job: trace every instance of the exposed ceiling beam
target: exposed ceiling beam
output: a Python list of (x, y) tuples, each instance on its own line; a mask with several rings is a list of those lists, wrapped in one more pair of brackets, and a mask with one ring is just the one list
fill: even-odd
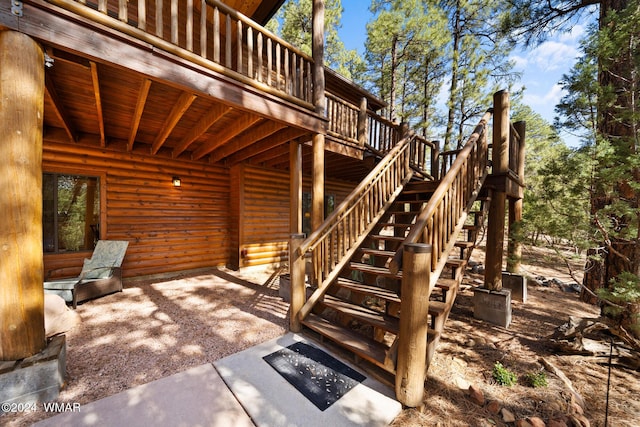
[(127, 150), (132, 151), (134, 142), (136, 137), (142, 115), (144, 111), (145, 106), (151, 84), (151, 80), (145, 78), (142, 82), (138, 93), (138, 97), (134, 114), (131, 127), (130, 134), (127, 145)]
[(53, 105), (55, 114), (62, 123), (63, 127), (71, 142), (77, 141), (77, 134), (75, 128), (71, 122), (70, 118), (58, 96), (52, 80), (47, 72), (45, 75), (45, 90)]
[(229, 143), (219, 148), (211, 153), (210, 160), (212, 162), (218, 161), (236, 152), (251, 146), (257, 142), (272, 135), (285, 127), (285, 125), (281, 123), (267, 120), (245, 132)]
[(216, 104), (210, 108), (183, 138), (172, 151), (172, 157), (176, 158), (183, 152), (198, 138), (203, 134), (216, 122), (231, 110), (231, 107), (221, 104)]
[(226, 160), (230, 166), (238, 163), (270, 150), (273, 148), (286, 143), (306, 133), (307, 131), (297, 128), (287, 128), (276, 133), (242, 150), (235, 153), (227, 158)]
[(152, 145), (151, 154), (156, 154), (160, 148), (164, 143), (184, 114), (196, 98), (196, 95), (187, 92), (183, 92), (174, 106), (164, 123), (161, 130)]
[(260, 120), (260, 117), (252, 114), (246, 114), (231, 125), (227, 127), (197, 149), (193, 154), (193, 158), (197, 160), (212, 152), (212, 151), (221, 146), (247, 129), (252, 126), (258, 121)]
[(284, 144), (286, 145), (281, 145), (255, 156), (250, 159), (250, 162), (254, 164), (259, 164), (267, 162), (275, 158), (282, 156), (289, 156), (289, 144)]
[(100, 92), (98, 72), (96, 63), (90, 60), (90, 66), (95, 99), (96, 103), (96, 108), (98, 119), (99, 130), (100, 136), (100, 143), (101, 147), (105, 147), (106, 143), (104, 125), (103, 112)]

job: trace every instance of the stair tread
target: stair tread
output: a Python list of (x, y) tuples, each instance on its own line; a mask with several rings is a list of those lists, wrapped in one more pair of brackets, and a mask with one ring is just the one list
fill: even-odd
[(446, 264), (451, 267), (455, 267), (457, 268), (466, 266), (467, 262), (466, 260), (454, 258), (452, 258), (447, 260)]
[(330, 308), (334, 309), (350, 316), (356, 319), (376, 327), (384, 329), (395, 334), (397, 334), (399, 326), (398, 319), (359, 305), (353, 304), (336, 297), (329, 295), (325, 295), (322, 304)]
[(385, 366), (387, 347), (383, 344), (348, 329), (336, 325), (321, 317), (314, 314), (310, 314), (301, 322), (306, 326), (337, 343), (341, 346), (348, 349), (360, 357), (373, 363), (390, 372), (394, 373), (393, 367)]
[(392, 236), (386, 235), (372, 234), (374, 235), (370, 235), (370, 237), (375, 239), (382, 240), (396, 241), (400, 242), (404, 241), (405, 237), (403, 236)]
[(437, 316), (442, 315), (447, 309), (448, 304), (440, 301), (429, 301), (429, 306), (428, 308), (429, 314)]
[(458, 285), (458, 281), (454, 279), (451, 279), (443, 278), (442, 277), (438, 279), (436, 283), (436, 287), (446, 290), (448, 290)]
[(367, 248), (360, 248), (359, 250), (364, 253), (374, 255), (387, 257), (391, 257), (395, 255), (395, 251), (388, 251), (379, 249)]
[(474, 242), (464, 241), (457, 241), (455, 244), (456, 247), (463, 248), (470, 248), (475, 246), (475, 244)]
[(441, 181), (422, 181), (418, 182), (408, 183), (403, 190), (403, 194), (429, 193), (429, 192), (433, 193), (437, 188)]
[(351, 262), (349, 267), (353, 270), (361, 271), (367, 273), (385, 276), (386, 277), (390, 277), (394, 278), (401, 279), (402, 275), (401, 273), (393, 274), (388, 268), (382, 267), (378, 267), (367, 264), (359, 263), (355, 262)]
[(347, 279), (341, 278), (335, 283), (339, 286), (345, 289), (351, 290), (359, 293), (374, 296), (391, 302), (400, 303), (401, 301), (398, 295), (394, 291), (382, 288), (377, 286), (369, 285)]
[(410, 227), (414, 225), (413, 223), (409, 223), (387, 222), (383, 222), (378, 224), (384, 227), (401, 227), (405, 228)]

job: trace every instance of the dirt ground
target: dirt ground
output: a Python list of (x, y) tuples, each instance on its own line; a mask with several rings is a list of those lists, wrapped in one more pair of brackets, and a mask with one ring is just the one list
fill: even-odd
[[(537, 286), (529, 282), (527, 303), (512, 302), (512, 322), (508, 329), (473, 320), (472, 290), (465, 290), (458, 296), (430, 369), (427, 383), (424, 413), (411, 410), (404, 411), (393, 423), (393, 427), (412, 426), (511, 426), (515, 423), (504, 423), (501, 413), (492, 413), (489, 401), (498, 401), (496, 408), (507, 408), (519, 420), (529, 417), (538, 417), (547, 423), (571, 412), (571, 393), (565, 384), (553, 374), (546, 372), (548, 387), (534, 388), (524, 385), (524, 377), (527, 373), (545, 370), (539, 359), (544, 358), (560, 369), (572, 383), (574, 389), (584, 400), (584, 414), (592, 426), (604, 427), (607, 395), (608, 365), (595, 363), (589, 357), (555, 354), (548, 337), (571, 316), (590, 318), (599, 317), (599, 308), (581, 302), (577, 293), (565, 292), (558, 286)], [(608, 414), (608, 426), (640, 427), (640, 378), (638, 372), (613, 365), (611, 371)], [(524, 247), (523, 273), (531, 277), (543, 276), (549, 279), (555, 278), (567, 283), (574, 283), (563, 260), (551, 249)], [(510, 387), (497, 385), (492, 377), (492, 368), (497, 361), (518, 375), (518, 384)], [(467, 389), (471, 383), (483, 391), (486, 403), (482, 406), (471, 401)], [(571, 262), (573, 271), (580, 273), (584, 262), (578, 259)], [(466, 283), (483, 277), (468, 273)], [(484, 255), (481, 251), (474, 253), (476, 260), (482, 260)]]
[[(122, 292), (82, 304), (76, 309), (81, 319), (80, 325), (67, 334), (67, 383), (58, 401), (85, 404), (122, 391), (223, 357), (284, 334), (287, 330), (287, 306), (278, 295), (278, 271), (245, 271), (238, 273), (215, 269), (198, 274), (165, 279), (129, 281)], [(559, 287), (529, 285), (527, 303), (512, 302), (513, 320), (508, 329), (473, 320), (472, 291), (464, 290), (457, 299), (429, 372), (424, 411), (406, 410), (392, 423), (393, 427), (418, 426), (510, 426), (490, 404), (480, 405), (469, 399), (467, 388), (472, 384), (482, 391), (487, 402), (496, 400), (499, 409), (506, 408), (518, 419), (536, 416), (547, 422), (571, 410), (571, 394), (565, 384), (552, 374), (547, 373), (548, 387), (534, 388), (521, 385), (524, 374), (544, 369), (538, 359), (544, 357), (565, 373), (576, 391), (585, 401), (584, 414), (592, 426), (604, 426), (606, 406), (608, 368), (582, 356), (563, 356), (554, 354), (547, 337), (570, 316), (597, 317), (600, 309), (580, 302), (576, 293), (562, 291)], [(609, 391), (608, 426), (640, 426), (640, 383), (637, 372), (613, 365)], [(526, 248), (523, 272), (532, 277), (539, 275), (571, 282), (564, 263), (551, 250)], [(497, 360), (518, 375), (519, 384), (511, 387), (498, 386), (492, 379), (491, 371)], [(25, 426), (51, 415), (41, 411), (0, 416), (0, 425)], [(483, 277), (469, 273), (466, 283)], [(578, 260), (573, 264), (577, 272), (582, 268), (582, 262)], [(476, 252), (475, 259), (482, 260), (483, 252)]]

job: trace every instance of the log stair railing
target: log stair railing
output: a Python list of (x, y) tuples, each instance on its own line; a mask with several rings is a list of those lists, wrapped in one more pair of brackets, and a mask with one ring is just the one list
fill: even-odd
[[(480, 193), (489, 169), (487, 133), (487, 125), (492, 113), (491, 109), (483, 117), (464, 147), (459, 151), (440, 181), (426, 180), (419, 174), (414, 174), (404, 155), (411, 153), (411, 138), (403, 140), (389, 152), (368, 178), (326, 221), (323, 226), (302, 243), (292, 242), (291, 266), (292, 290), (296, 286), (293, 282), (298, 270), (304, 269), (304, 257), (310, 258), (312, 267), (308, 282), (315, 289), (304, 305), (295, 303), (292, 293), (292, 325), (308, 328), (394, 376), (397, 394), (401, 393), (411, 376), (407, 371), (407, 358), (415, 357), (415, 346), (406, 340), (416, 339), (424, 348), (421, 369), (424, 375), (431, 360), (456, 296), (487, 209), (488, 195)], [(413, 272), (413, 266), (426, 266), (420, 274)], [(424, 311), (416, 317), (412, 305)], [(411, 399), (399, 399), (406, 405), (411, 406)], [(408, 344), (413, 351), (405, 350)]]

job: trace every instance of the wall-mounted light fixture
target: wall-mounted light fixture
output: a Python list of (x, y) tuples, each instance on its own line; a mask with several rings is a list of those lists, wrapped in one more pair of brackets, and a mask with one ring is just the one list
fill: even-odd
[(181, 185), (181, 181), (180, 177), (175, 176), (173, 177), (172, 178), (172, 183), (174, 187), (180, 187)]

